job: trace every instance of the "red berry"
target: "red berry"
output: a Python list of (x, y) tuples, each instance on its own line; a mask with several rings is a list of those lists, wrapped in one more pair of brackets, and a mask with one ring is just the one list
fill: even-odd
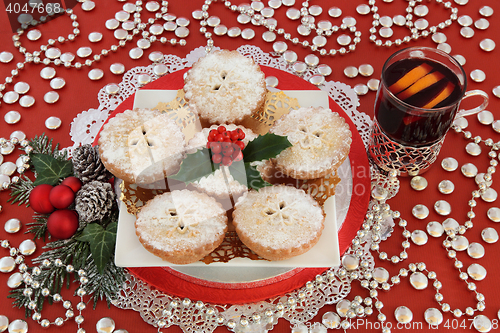
[(233, 152), (234, 152), (234, 148), (231, 146), (227, 148), (222, 150), (222, 154), (225, 156), (232, 156)]
[(242, 150), (235, 150), (233, 153), (232, 157), (234, 162), (237, 162), (242, 160), (243, 159), (243, 155), (241, 151)]
[(239, 138), (239, 134), (237, 130), (233, 130), (233, 132), (232, 130), (230, 134), (231, 136), (231, 140), (234, 142), (238, 140)]
[(50, 234), (54, 237), (60, 239), (67, 239), (72, 237), (75, 233), (79, 227), (78, 214), (72, 210), (65, 209), (61, 210), (57, 210), (50, 215), (47, 221), (47, 228)]
[(230, 166), (232, 163), (232, 158), (229, 156), (226, 156), (222, 157), (222, 164), (226, 166)]
[(245, 138), (245, 134), (244, 131), (239, 128), (236, 129), (236, 130), (239, 134), (239, 139), (242, 140)]
[(75, 197), (75, 192), (68, 186), (61, 184), (53, 187), (49, 194), (49, 201), (55, 208), (60, 209), (64, 209), (71, 205), (74, 201)]
[(221, 154), (213, 154), (212, 157), (212, 161), (216, 164), (217, 164), (221, 163), (222, 159), (223, 159)]
[(217, 130), (218, 130), (219, 133), (222, 133), (226, 131), (226, 127), (224, 126), (219, 126)]
[(221, 143), (217, 142), (214, 142), (209, 144), (211, 144), (210, 148), (212, 153), (213, 154), (219, 154), (222, 150)]
[(224, 140), (224, 138), (222, 134), (218, 134), (215, 138), (215, 140), (213, 141), (218, 142), (223, 142)]
[(223, 138), (224, 136), (224, 141), (228, 139), (231, 140), (231, 136), (230, 132), (226, 131), (222, 133)]
[(65, 185), (71, 188), (75, 194), (82, 186), (82, 182), (76, 177), (72, 176), (64, 179), (61, 183), (61, 185)]
[(225, 142), (221, 143), (221, 145), (223, 150), (228, 148), (231, 147), (232, 147), (232, 143), (230, 142)]
[(219, 134), (217, 130), (214, 129), (210, 131), (208, 137), (208, 141), (214, 141), (215, 137)]
[(54, 211), (54, 206), (50, 203), (49, 198), (49, 194), (53, 187), (48, 184), (42, 184), (38, 185), (31, 190), (29, 197), (29, 203), (31, 208), (36, 212), (42, 214), (46, 214), (50, 213)]
[(238, 146), (240, 149), (241, 150), (243, 150), (245, 146), (245, 143), (242, 141), (236, 141), (234, 144)]

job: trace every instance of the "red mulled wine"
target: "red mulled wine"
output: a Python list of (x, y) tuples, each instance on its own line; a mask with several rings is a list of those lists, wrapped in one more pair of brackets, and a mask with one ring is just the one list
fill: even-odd
[(378, 92), (375, 104), (375, 117), (383, 131), (393, 140), (404, 145), (415, 146), (428, 145), (434, 143), (444, 136), (454, 118), (461, 97), (463, 93), (461, 84), (456, 74), (446, 66), (436, 61), (420, 58), (404, 58), (393, 63), (383, 72), (381, 87)]

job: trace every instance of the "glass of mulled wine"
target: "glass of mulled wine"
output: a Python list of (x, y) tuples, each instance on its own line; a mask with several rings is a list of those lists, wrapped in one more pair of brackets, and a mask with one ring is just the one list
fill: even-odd
[[(416, 175), (425, 172), (437, 158), (446, 134), (455, 119), (480, 112), (485, 109), (488, 103), (488, 95), (480, 90), (466, 92), (467, 82), (464, 70), (457, 61), (446, 53), (436, 49), (423, 47), (410, 47), (396, 52), (384, 64), (375, 104), (373, 125), (370, 144), (368, 149), (370, 157), (379, 168), (385, 171), (397, 170), (400, 175)], [(481, 96), (483, 100), (482, 105), (468, 110), (459, 110), (460, 101), (472, 96)]]

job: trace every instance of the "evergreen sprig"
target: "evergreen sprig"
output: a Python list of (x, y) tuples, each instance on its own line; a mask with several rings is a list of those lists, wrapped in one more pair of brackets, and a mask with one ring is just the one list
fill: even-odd
[(40, 288), (34, 289), (32, 287), (32, 294), (30, 298), (24, 295), (25, 286), (23, 285), (11, 291), (7, 298), (14, 298), (13, 305), (20, 308), (25, 307), (25, 314), (27, 317), (32, 315), (32, 310), (27, 306), (31, 299), (36, 303), (37, 307), (36, 308), (37, 312), (41, 312), (43, 308), (45, 300), (48, 300), (51, 305), (52, 303), (52, 298), (48, 298), (42, 295), (42, 288), (48, 288), (51, 292), (51, 294), (59, 293), (66, 282), (68, 288), (69, 287), (70, 275), (64, 267), (54, 267), (52, 266), (48, 269), (42, 269), (40, 274), (37, 278), (40, 284)]
[[(70, 287), (71, 279), (71, 274), (66, 271), (65, 265), (74, 265), (76, 273), (80, 268), (86, 269), (86, 262), (91, 253), (87, 243), (78, 241), (75, 239), (61, 240), (48, 243), (43, 248), (49, 249), (36, 258), (32, 260), (33, 264), (40, 265), (41, 273), (36, 278), (40, 285), (40, 288), (32, 289), (33, 293), (31, 299), (37, 303), (37, 311), (41, 312), (43, 308), (45, 300), (48, 300), (51, 305), (52, 299), (41, 294), (42, 288), (48, 288), (51, 294), (60, 293), (63, 286)], [(11, 291), (8, 297), (14, 299), (13, 305), (17, 307), (26, 307), (26, 316), (31, 316), (32, 311), (27, 306), (30, 299), (22, 294), (26, 286), (21, 286)], [(60, 259), (65, 264), (61, 267), (57, 267), (53, 264), (56, 259)], [(52, 263), (49, 268), (44, 268), (42, 262), (46, 259)], [(77, 273), (73, 274), (77, 280)]]
[(91, 295), (91, 299), (94, 302), (93, 307), (95, 309), (99, 300), (106, 300), (108, 308), (111, 306), (111, 301), (115, 299), (120, 291), (123, 284), (127, 278), (125, 270), (121, 267), (117, 267), (114, 263), (114, 253), (106, 265), (102, 274), (98, 272), (97, 267), (91, 255), (89, 257), (84, 268), (87, 274), (89, 281), (85, 287), (86, 293)]
[[(51, 155), (55, 158), (59, 160), (67, 160), (68, 156), (67, 152), (59, 150), (59, 142), (53, 148), (53, 139), (49, 139), (43, 132), (41, 136), (36, 136), (29, 141), (29, 145), (32, 149), (32, 153), (38, 154), (42, 154)], [(26, 148), (20, 148), (24, 150)]]
[[(28, 141), (32, 150), (29, 154), (42, 154), (49, 155), (59, 161), (68, 161), (68, 155), (67, 151), (59, 150), (59, 144), (53, 145), (53, 139), (49, 139), (44, 133), (42, 135), (36, 136), (32, 139)], [(19, 206), (24, 204), (29, 208), (29, 195), (34, 186), (33, 181), (25, 175), (22, 175), (18, 183), (11, 185), (10, 197), (7, 201), (13, 204), (17, 202)], [(28, 163), (31, 170), (33, 166), (31, 159)], [(26, 151), (26, 147), (22, 147), (21, 150)], [(21, 154), (21, 156), (30, 156), (27, 154)], [(35, 170), (35, 178), (37, 174)]]
[[(100, 268), (101, 272), (92, 255), (90, 242), (77, 239), (82, 235), (83, 230), (79, 230), (72, 238), (65, 240), (60, 240), (47, 243), (44, 247), (46, 251), (32, 261), (33, 265), (39, 265), (41, 272), (35, 279), (39, 282), (40, 286), (32, 289), (32, 297), (24, 296), (24, 285), (10, 291), (8, 298), (13, 298), (13, 305), (20, 308), (25, 307), (26, 316), (31, 316), (33, 311), (29, 309), (28, 304), (32, 299), (37, 305), (36, 310), (40, 313), (46, 300), (52, 304), (52, 297), (44, 297), (41, 293), (43, 288), (48, 288), (51, 295), (59, 293), (63, 287), (69, 288), (72, 281), (78, 281), (78, 270), (83, 269), (87, 273), (88, 283), (83, 287), (93, 300), (95, 309), (98, 300), (106, 299), (108, 307), (113, 299), (115, 299), (127, 277), (125, 269), (117, 267), (114, 263), (114, 251), (112, 251), (107, 263), (103, 262)], [(52, 166), (58, 166), (68, 162), (68, 151), (59, 149), (59, 144), (53, 144), (53, 140), (42, 134), (29, 141), (29, 146), (32, 150), (24, 155), (34, 157), (38, 155), (38, 159), (42, 158), (52, 163), (44, 163), (51, 166), (50, 170), (59, 170)], [(25, 175), (22, 175), (18, 183), (12, 185), (9, 201), (16, 204), (29, 206), (29, 195), (34, 186), (34, 182)], [(32, 223), (28, 223), (28, 232), (33, 233), (35, 239), (45, 238), (47, 234), (47, 224), (48, 215), (34, 214)], [(111, 229), (118, 219), (118, 210), (116, 206), (107, 218), (97, 222), (103, 227)], [(34, 161), (29, 160), (30, 169), (34, 171), (34, 176), (38, 179), (37, 170), (34, 166)], [(59, 172), (53, 172), (59, 179), (68, 176), (68, 172)], [(66, 265), (72, 265), (75, 269), (74, 273), (67, 273)], [(63, 264), (60, 268), (53, 264), (56, 259), (60, 259)], [(44, 260), (49, 260), (52, 264), (48, 268), (43, 266)], [(113, 249), (115, 240), (107, 236), (106, 241), (113, 242)], [(27, 272), (32, 272), (32, 267)], [(22, 148), (26, 153), (26, 147)]]
[(18, 203), (18, 206), (24, 204), (29, 208), (29, 195), (32, 189), (34, 188), (33, 181), (23, 174), (19, 179), (19, 182), (11, 185), (11, 189), (10, 196), (11, 196), (8, 200), (11, 204)]
[(44, 243), (46, 241), (47, 231), (47, 220), (49, 215), (34, 215), (33, 218), (34, 222), (28, 223), (27, 222), (28, 229), (26, 233), (30, 233), (34, 235), (34, 239), (43, 239)]

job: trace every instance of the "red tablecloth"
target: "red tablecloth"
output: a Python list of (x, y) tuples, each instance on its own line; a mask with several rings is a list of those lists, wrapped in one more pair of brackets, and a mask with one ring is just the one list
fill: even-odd
[[(103, 58), (93, 66), (105, 70), (104, 79), (91, 82), (87, 77), (88, 67), (80, 70), (57, 67), (57, 74), (66, 80), (66, 86), (60, 91), (61, 99), (51, 106), (43, 102), (43, 95), (50, 90), (49, 82), (38, 75), (43, 65), (28, 64), (14, 80), (27, 81), (31, 87), (30, 93), (37, 101), (33, 107), (27, 109), (1, 103), (0, 116), (11, 110), (19, 110), (23, 118), (17, 125), (9, 125), (0, 120), (0, 137), (8, 137), (14, 130), (22, 130), (31, 138), (45, 132), (63, 147), (73, 145), (68, 134), (71, 121), (78, 113), (98, 106), (97, 93), (105, 84), (121, 82), (121, 77), (111, 74), (108, 69), (112, 63), (121, 62), (129, 69), (136, 66), (151, 64), (146, 55), (155, 50), (184, 57), (193, 49), (206, 44), (204, 37), (198, 32), (199, 23), (190, 16), (192, 11), (201, 7), (202, 1), (182, 2), (170, 1), (169, 12), (189, 18), (191, 22), (186, 46), (173, 46), (156, 43), (139, 60), (131, 60), (127, 53), (135, 45), (135, 41)], [(492, 88), (500, 84), (500, 71), (498, 51), (486, 52), (479, 49), (479, 41), (487, 37), (500, 44), (499, 2), (492, 0), (477, 2), (470, 1), (465, 7), (451, 3), (459, 9), (458, 15), (469, 15), (473, 20), (480, 19), (479, 8), (485, 5), (491, 6), (495, 12), (489, 19), (490, 27), (483, 31), (476, 29), (474, 38), (466, 39), (460, 35), (460, 27), (456, 22), (444, 30), (453, 54), (462, 54), (467, 61), (464, 67), (466, 74), (477, 68), (486, 72), (486, 81), (479, 83), (469, 80), (468, 90), (482, 89), (491, 95), (489, 109), (496, 115), (500, 100), (491, 94)], [(410, 189), (409, 179), (401, 179), (400, 193), (389, 202), (392, 208), (400, 211), (408, 221), (408, 230), (425, 229), (426, 222), (411, 217), (411, 208), (420, 202), (431, 209), (431, 215), (426, 221), (444, 219), (432, 211), (433, 202), (442, 197), (437, 189), (437, 182), (447, 178), (455, 182), (455, 192), (445, 198), (453, 205), (452, 216), (463, 224), (468, 210), (467, 202), (476, 184), (457, 173), (445, 173), (437, 164), (424, 175), (432, 186), (421, 194)], [(368, 40), (372, 18), (356, 14), (356, 8), (361, 2), (342, 2), (334, 5), (342, 8), (343, 16), (351, 16), (357, 19), (357, 29), (362, 32), (362, 40), (355, 51), (344, 56), (320, 57), (320, 62), (332, 66), (333, 72), (327, 79), (344, 82), (352, 86), (358, 83), (366, 83), (368, 78), (360, 76), (350, 79), (343, 74), (344, 67), (369, 63), (376, 69), (372, 77), (378, 79), (384, 60), (398, 48), (378, 47)], [(407, 262), (425, 261), (429, 270), (436, 271), (443, 284), (442, 293), (452, 308), (476, 307), (474, 296), (458, 276), (458, 272), (442, 247), (441, 239), (432, 239), (423, 247), (412, 244), (408, 252), (410, 258)], [(90, 12), (83, 12), (78, 6), (74, 8), (80, 23), (81, 36), (61, 46), (61, 50), (76, 52), (77, 47), (89, 45), (88, 34), (95, 31), (103, 32), (104, 36), (97, 49), (106, 48), (116, 43), (112, 32), (104, 28), (104, 22), (121, 9), (123, 2), (106, 0), (96, 3), (96, 8)], [(430, 287), (423, 291), (415, 291), (405, 279), (388, 293), (380, 291), (380, 298), (385, 304), (383, 311), (396, 328), (393, 312), (398, 305), (408, 305), (413, 312), (414, 322), (421, 322), (426, 332), (423, 312), (430, 307), (439, 307), (434, 300), (434, 290)], [(500, 285), (496, 276), (498, 269), (496, 264), (500, 258), (497, 244), (485, 244), (486, 256), (478, 262), (489, 271), (485, 280), (476, 282), (479, 291), (486, 296), (486, 315), (491, 319), (498, 319), (497, 312), (500, 307)], [(137, 313), (112, 307), (108, 310), (102, 301), (94, 312), (90, 309), (84, 311), (86, 331), (91, 332), (96, 321), (105, 316), (113, 317), (118, 327), (133, 332), (153, 332), (157, 330), (144, 322)], [(453, 156), (462, 163), (472, 160), (482, 171), (486, 169), (488, 161), (484, 156), (473, 158), (464, 152), (465, 141), (461, 135), (449, 132), (438, 162), (444, 157)], [(10, 51), (16, 56), (10, 64), (0, 64), (0, 81), (10, 73), (16, 62), (22, 61), (23, 57), (12, 44), (12, 32), (7, 23), (6, 13), (2, 4), (0, 8), (0, 51)], [(46, 40), (70, 33), (70, 21), (66, 15), (38, 27), (44, 35), (39, 42), (23, 43), (33, 50)], [(266, 43), (260, 38), (264, 28), (252, 27), (256, 32), (256, 38), (247, 41), (240, 38), (214, 37), (215, 46), (232, 50), (243, 44), (255, 44), (267, 52), (272, 52), (272, 43)], [(3, 211), (0, 215), (0, 224), (13, 217), (22, 219), (24, 232), (32, 217), (32, 210), (7, 204), (8, 191), (1, 191), (0, 198)], [(466, 233), (470, 242), (480, 242), (480, 232), (486, 226), (500, 228), (486, 218), (486, 210), (497, 203), (489, 204), (478, 200), (474, 228)], [(24, 317), (24, 310), (13, 309), (7, 296), (10, 289), (5, 285), (9, 274), (0, 274), (0, 298), (3, 299), (0, 312), (11, 320)], [(211, 5), (210, 14), (220, 16), (227, 27), (237, 25), (235, 13), (229, 13), (221, 2)], [(402, 252), (400, 230), (396, 227), (392, 237), (380, 246), (391, 255)], [(407, 3), (385, 3), (377, 1), (380, 16), (402, 14)], [(482, 126), (471, 117), (469, 121), (471, 132), (484, 138), (490, 137), (498, 141), (498, 135), (489, 127)], [(432, 25), (449, 17), (449, 12), (430, 2), (425, 2), (432, 9), (427, 18)], [(295, 35), (297, 22), (285, 18), (286, 8), (281, 8), (274, 14), (281, 26)], [(371, 115), (375, 93), (360, 96), (359, 110)], [(45, 128), (44, 121), (48, 116), (58, 116), (64, 123), (58, 130), (50, 131)], [(1, 228), (0, 239), (9, 239), (14, 246), (30, 236), (21, 234), (9, 235)], [(52, 319), (63, 313), (60, 307), (47, 306), (42, 316)], [(377, 265), (387, 268), (392, 275), (407, 264), (394, 265), (377, 261)], [(457, 318), (460, 325), (455, 331), (469, 331), (470, 317)], [(367, 296), (368, 292), (355, 283), (348, 300), (356, 295)], [(67, 323), (61, 328), (51, 328), (51, 332), (76, 331), (75, 323)], [(437, 46), (431, 38), (411, 42), (407, 45)], [(290, 324), (280, 319), (275, 332), (290, 332)], [(309, 49), (294, 46), (293, 50), (299, 55), (299, 59), (310, 53)], [(310, 2), (324, 7), (324, 16), (332, 3), (324, 0)], [(324, 312), (333, 310), (335, 306), (324, 306), (314, 320), (320, 320)], [(42, 331), (39, 325), (28, 319), (30, 332)], [(464, 267), (475, 261), (460, 252)], [(372, 331), (369, 326), (358, 326), (359, 331)], [(34, 256), (40, 254), (43, 242), (37, 241), (39, 248)], [(450, 324), (454, 318), (448, 313), (444, 317)], [(180, 332), (179, 327), (171, 327), (167, 332)], [(5, 156), (5, 160), (16, 161), (13, 155)], [(8, 254), (4, 250), (0, 248), (0, 258)], [(226, 328), (220, 327), (215, 332), (226, 332)], [(376, 322), (375, 316), (370, 316), (368, 322)], [(492, 186), (497, 189), (497, 175)]]

